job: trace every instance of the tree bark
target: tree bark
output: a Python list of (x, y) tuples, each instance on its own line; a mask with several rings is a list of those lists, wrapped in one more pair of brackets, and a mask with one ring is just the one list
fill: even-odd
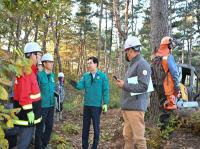
[[(119, 0), (113, 0), (113, 13), (115, 21), (115, 27), (117, 28), (119, 37), (119, 45), (117, 57), (116, 57), (119, 61), (118, 66), (119, 66), (125, 63), (124, 56), (123, 46), (124, 42), (127, 37), (128, 33), (128, 12), (129, 4), (129, 0), (126, 0), (125, 11), (125, 26), (123, 31), (121, 27), (122, 26), (120, 21), (121, 17), (120, 19), (120, 13)], [(125, 72), (121, 72), (121, 76), (123, 76)]]
[(189, 36), (188, 43), (188, 64), (191, 65), (192, 61), (192, 40), (191, 36)]
[(158, 49), (160, 42), (162, 38), (163, 37), (169, 35), (169, 31), (168, 16), (168, 0), (151, 0), (150, 6), (151, 8), (151, 27), (150, 38), (151, 48), (152, 50), (157, 49)]
[[(185, 60), (184, 59), (185, 55), (184, 57), (184, 51), (185, 39), (183, 39), (182, 47), (181, 58), (181, 63), (184, 64)], [(183, 33), (184, 36), (183, 37), (187, 36), (185, 34), (185, 32), (186, 32), (184, 28)]]
[(19, 47), (19, 42), (20, 38), (19, 40), (21, 33), (21, 26), (20, 28), (21, 24), (21, 16), (17, 16), (17, 21), (16, 19), (17, 23), (16, 22), (17, 26), (16, 31), (16, 36), (15, 40), (16, 46), (15, 44), (17, 50)]
[(9, 33), (8, 37), (9, 36), (8, 46), (7, 50), (10, 52), (11, 44), (12, 42), (12, 38), (10, 37), (12, 37), (10, 33)]
[(128, 28), (129, 30), (128, 23), (129, 15), (128, 14), (129, 2), (130, 4), (129, 0), (126, 1), (125, 12), (125, 34), (126, 38), (128, 34)]
[(59, 52), (59, 46), (60, 38), (58, 30), (58, 19), (56, 16), (55, 24), (55, 26), (52, 19), (51, 24), (51, 26), (53, 34), (54, 42), (54, 56), (55, 54), (57, 59), (54, 58), (55, 60), (54, 61), (58, 60), (57, 61), (58, 65), (58, 68), (59, 72), (62, 72), (62, 65)]
[(101, 5), (99, 19), (99, 25), (98, 38), (98, 58), (100, 62), (100, 55), (102, 46), (101, 35), (101, 27), (102, 23), (103, 11), (103, 0), (101, 0)]
[(134, 22), (133, 18), (134, 8), (133, 0), (131, 2), (131, 15), (132, 13), (131, 20), (131, 31), (133, 35), (134, 29), (134, 25), (133, 27)]
[[(169, 35), (169, 31), (168, 16), (168, 0), (151, 0), (150, 6), (151, 8), (151, 24), (150, 39), (152, 51), (153, 51), (156, 49), (158, 49), (160, 42), (163, 36)], [(150, 114), (150, 121), (152, 122), (156, 122), (159, 115), (160, 109), (159, 111), (160, 99), (158, 99), (158, 96), (156, 92), (152, 92), (150, 97), (151, 103), (150, 101), (150, 106), (149, 110)]]
[(42, 43), (42, 49), (44, 52), (44, 53), (48, 52), (46, 50), (46, 43), (48, 32), (49, 24), (48, 23), (48, 19), (49, 17), (46, 13), (45, 15), (45, 19), (46, 17), (44, 24), (43, 36)]
[(28, 27), (30, 28), (26, 27), (25, 32), (25, 36), (23, 42), (24, 40), (24, 44), (26, 44), (28, 42), (28, 38), (31, 32), (32, 28), (32, 26)]
[(108, 45), (107, 43), (108, 43), (107, 33), (108, 35), (107, 31), (108, 32), (107, 26), (108, 22), (107, 20), (108, 20), (107, 14), (108, 15), (107, 13), (108, 9), (107, 11), (107, 7), (106, 5), (105, 12), (105, 20), (106, 18), (105, 22), (106, 20), (105, 33), (105, 42), (104, 46), (105, 48), (104, 53), (105, 51), (105, 56), (104, 61), (106, 69), (105, 68), (107, 75), (108, 73), (108, 68), (109, 70), (108, 66), (109, 62), (107, 61), (109, 61), (107, 53), (108, 51), (108, 47), (107, 49)]
[(117, 29), (120, 37), (121, 35), (124, 39), (125, 40), (127, 35), (126, 34), (122, 29), (121, 27), (120, 18), (120, 11), (119, 4), (119, 0), (113, 0), (113, 13), (115, 20), (115, 26)]
[(34, 41), (37, 42), (38, 36), (38, 27), (39, 29), (38, 24), (36, 21), (35, 26), (35, 32)]
[(111, 50), (112, 46), (113, 34), (113, 19), (114, 15), (113, 17), (113, 12), (111, 12), (111, 25), (110, 38), (109, 47), (110, 55), (109, 53), (111, 59)]

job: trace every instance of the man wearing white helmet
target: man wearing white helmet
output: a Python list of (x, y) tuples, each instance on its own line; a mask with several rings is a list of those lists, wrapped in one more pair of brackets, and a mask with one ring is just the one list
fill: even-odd
[(40, 97), (41, 99), (40, 91), (37, 80), (37, 66), (36, 68), (37, 63), (40, 59), (40, 57), (41, 47), (35, 42), (30, 42), (25, 45), (24, 50), (25, 57), (31, 60), (32, 64), (31, 69), (32, 67), (32, 72), (29, 74), (23, 73), (23, 75), (21, 76), (16, 77), (14, 87), (14, 103), (15, 107), (20, 107), (21, 111), (17, 115), (19, 119), (18, 120), (14, 120), (14, 124), (20, 128), (18, 136), (17, 144), (17, 148), (20, 149), (26, 149), (28, 148), (32, 138), (34, 130), (34, 125), (35, 125), (41, 122), (41, 102)]
[(65, 98), (65, 94), (64, 79), (64, 74), (63, 72), (59, 72), (58, 75), (58, 81), (56, 85), (56, 91), (58, 94), (60, 98), (59, 99), (58, 101), (57, 99), (56, 106), (56, 119), (57, 121), (62, 120), (62, 114), (63, 106), (63, 102)]
[[(117, 86), (121, 88), (122, 90), (121, 107), (123, 115), (124, 121), (123, 135), (125, 141), (125, 145), (124, 149), (131, 149), (135, 147), (138, 149), (146, 149), (146, 140), (144, 136), (145, 130), (144, 118), (144, 114), (147, 109), (148, 101), (148, 96), (147, 91), (150, 79), (151, 73), (150, 65), (148, 63), (140, 54), (141, 48), (141, 44), (138, 38), (133, 36), (129, 36), (125, 42), (124, 48), (125, 52), (126, 60), (131, 63), (130, 64), (129, 68), (126, 73), (124, 80), (117, 79), (116, 82)], [(130, 83), (130, 78), (136, 79), (135, 83)], [(135, 95), (131, 95), (131, 93), (140, 93)]]
[[(41, 57), (42, 55), (41, 48), (38, 43), (34, 42), (30, 42), (26, 44), (24, 48), (24, 53), (26, 58), (32, 57), (34, 59), (33, 55), (35, 55), (37, 60), (36, 61), (34, 60), (36, 63), (35, 65), (39, 65), (41, 62)], [(33, 68), (37, 70), (37, 67)]]
[(54, 98), (55, 84), (54, 73), (52, 72), (53, 68), (54, 60), (52, 54), (48, 53), (47, 53), (43, 55), (41, 59), (42, 63), (44, 69), (38, 73), (38, 83), (41, 91), (41, 95), (42, 99), (41, 98), (42, 116), (42, 120), (41, 124), (36, 127), (35, 138), (35, 148), (37, 149), (41, 149), (47, 147), (49, 142), (53, 126), (54, 108), (55, 102)]

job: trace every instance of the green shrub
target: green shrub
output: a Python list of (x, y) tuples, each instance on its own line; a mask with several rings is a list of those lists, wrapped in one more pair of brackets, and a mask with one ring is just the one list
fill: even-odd
[(62, 136), (57, 135), (59, 134), (53, 133), (52, 132), (51, 139), (50, 143), (51, 143), (53, 148), (58, 149), (73, 149), (72, 145), (70, 143), (67, 139)]
[(192, 128), (192, 133), (199, 135), (200, 133), (200, 110), (196, 112), (191, 115), (192, 116), (186, 119), (185, 120), (183, 125), (187, 126), (187, 128)]
[(65, 110), (70, 111), (71, 111), (81, 106), (82, 104), (82, 100), (69, 100), (65, 102), (64, 101), (63, 107)]
[(147, 138), (147, 144), (148, 148), (156, 149), (157, 148), (161, 148), (162, 143), (163, 141), (161, 136), (161, 132), (159, 127), (155, 127), (157, 128), (152, 128), (146, 129), (146, 133), (148, 137), (147, 136), (148, 140)]
[(110, 102), (109, 107), (112, 108), (119, 108), (120, 106), (121, 91), (115, 84), (113, 81), (110, 81)]
[(82, 105), (83, 105), (83, 92), (78, 91), (74, 89), (71, 89), (67, 91), (69, 92), (68, 95), (69, 96), (67, 96), (65, 101), (64, 102), (63, 108), (68, 111), (71, 111)]
[(3, 148), (7, 149), (8, 147), (8, 141), (4, 138), (5, 136), (3, 129), (0, 127), (0, 148), (5, 149)]
[(180, 127), (180, 123), (177, 116), (171, 115), (168, 122), (165, 126), (164, 128), (166, 129), (162, 130), (160, 136), (164, 139), (168, 139), (171, 133), (176, 129)]
[(63, 132), (67, 134), (79, 134), (79, 132), (81, 129), (79, 126), (70, 122), (66, 123), (64, 123), (62, 129)]
[[(180, 123), (178, 119), (178, 117), (176, 117), (173, 115), (171, 115), (168, 121), (169, 122), (165, 124), (163, 128), (163, 124), (158, 124), (158, 126), (154, 128), (149, 128), (149, 129), (147, 128), (146, 130), (148, 138), (147, 143), (149, 148), (161, 148), (163, 143), (167, 140), (168, 140), (171, 133), (176, 129), (180, 127)], [(162, 127), (162, 131), (161, 129)]]

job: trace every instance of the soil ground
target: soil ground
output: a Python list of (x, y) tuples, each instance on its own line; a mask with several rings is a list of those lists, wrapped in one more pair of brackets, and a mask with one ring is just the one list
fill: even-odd
[[(102, 114), (101, 119), (101, 135), (99, 145), (99, 149), (122, 149), (124, 145), (124, 143), (122, 133), (122, 125), (123, 121), (120, 109), (110, 109), (106, 114)], [(63, 121), (55, 122), (54, 128), (54, 132), (62, 136), (68, 140), (71, 146), (74, 146), (71, 148), (77, 149), (81, 148), (81, 140), (82, 118), (82, 108), (79, 108), (72, 111), (66, 111), (64, 112)], [(170, 136), (169, 140), (166, 140), (166, 143), (163, 144), (161, 148), (166, 149), (200, 149), (199, 143), (200, 141), (200, 137), (192, 134), (190, 130), (182, 129), (181, 129), (174, 131)], [(65, 122), (70, 123), (71, 123), (79, 127), (79, 131), (73, 134), (68, 134), (62, 131), (63, 125)], [(92, 145), (93, 129), (91, 125), (90, 137), (89, 141)], [(148, 123), (147, 126), (148, 128)]]

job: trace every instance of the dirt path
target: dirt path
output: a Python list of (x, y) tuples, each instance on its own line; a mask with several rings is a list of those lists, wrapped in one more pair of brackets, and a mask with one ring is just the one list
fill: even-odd
[[(101, 123), (100, 128), (101, 126), (101, 133), (99, 145), (99, 149), (113, 149), (122, 148), (123, 144), (122, 133), (122, 120), (121, 113), (119, 109), (110, 109), (106, 114), (102, 114), (101, 117)], [(70, 111), (64, 114), (64, 120), (61, 122), (55, 122), (54, 128), (54, 132), (55, 132), (60, 135), (65, 137), (72, 145), (75, 149), (81, 148), (81, 139), (82, 119), (82, 109), (80, 108), (81, 109), (77, 109), (74, 111)], [(78, 133), (70, 135), (69, 134), (65, 134), (62, 130), (63, 126), (63, 124), (67, 122), (68, 123), (72, 122), (71, 123), (79, 127), (80, 128), (78, 132)], [(92, 145), (93, 129), (91, 124), (90, 131), (90, 137), (89, 141)]]
[[(122, 135), (122, 122), (123, 122), (121, 113), (119, 109), (110, 109), (106, 114), (102, 114), (101, 119), (101, 135), (99, 145), (99, 149), (122, 149), (124, 145), (124, 143)], [(64, 117), (64, 121), (55, 123), (54, 131), (58, 134), (62, 136), (70, 142), (71, 146), (74, 146), (71, 148), (77, 149), (81, 148), (81, 140), (82, 118), (82, 110), (81, 108), (69, 112), (65, 112)], [(166, 144), (163, 144), (163, 149), (200, 149), (200, 144), (199, 146), (200, 138), (200, 137), (194, 135), (188, 130), (182, 129), (184, 130), (178, 130), (172, 133), (169, 140), (166, 141)], [(66, 134), (66, 133), (62, 131), (63, 125), (65, 122), (74, 124), (75, 125), (79, 127), (78, 131), (74, 134)], [(93, 129), (91, 126), (90, 137), (89, 141), (92, 145)]]
[(170, 136), (170, 138), (166, 143), (164, 146), (164, 149), (200, 149), (200, 144), (199, 146), (200, 141), (200, 137), (195, 135), (191, 133), (191, 130), (181, 129), (174, 131)]

